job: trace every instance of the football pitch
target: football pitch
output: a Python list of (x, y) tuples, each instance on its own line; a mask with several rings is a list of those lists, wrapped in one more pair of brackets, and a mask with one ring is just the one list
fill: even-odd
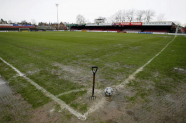
[[(101, 99), (105, 98), (103, 91), (106, 87), (112, 87), (114, 88), (120, 85), (125, 86), (122, 88), (128, 88), (129, 92), (125, 93), (125, 89), (121, 90), (117, 90), (114, 92), (113, 99), (117, 96), (115, 93), (122, 93), (124, 98), (133, 103), (133, 102), (141, 100), (148, 101), (148, 95), (160, 95), (166, 93), (172, 93), (176, 87), (186, 81), (186, 38), (183, 36), (177, 36), (176, 38), (172, 35), (161, 35), (139, 34), (109, 33), (83, 32), (10, 32), (6, 33), (0, 33), (0, 57), (25, 75), (20, 77), (15, 71), (1, 60), (0, 63), (0, 73), (10, 84), (16, 91), (22, 95), (24, 99), (30, 103), (35, 109), (46, 104), (53, 100), (53, 99), (42, 91), (38, 89), (40, 86), (52, 95), (59, 99), (76, 111), (82, 114), (86, 113), (92, 107), (96, 104), (88, 98), (91, 94), (92, 88), (92, 75), (91, 66), (98, 66), (98, 70), (96, 74), (95, 91), (97, 98), (95, 102), (99, 103)], [(135, 78), (125, 84), (125, 82), (132, 74), (142, 66), (144, 66), (142, 70), (135, 74)], [(24, 77), (28, 78), (39, 86), (39, 87), (37, 88), (26, 79)]]

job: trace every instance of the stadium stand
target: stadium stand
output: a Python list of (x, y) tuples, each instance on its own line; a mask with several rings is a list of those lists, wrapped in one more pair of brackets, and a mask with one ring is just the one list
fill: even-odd
[(182, 28), (182, 32), (185, 33), (186, 33), (186, 28)]
[(132, 32), (136, 33), (137, 32), (148, 32), (165, 33), (174, 33), (176, 29), (175, 25), (174, 23), (170, 21), (165, 21), (167, 22), (129, 22), (113, 23), (112, 24), (108, 23), (92, 23), (81, 25), (76, 24), (76, 25), (71, 26), (71, 30), (75, 30), (76, 29), (80, 30), (84, 29), (94, 31), (111, 31), (124, 32), (128, 33), (127, 32), (133, 33)]
[(35, 25), (29, 25), (15, 24), (0, 24), (0, 30), (6, 30), (15, 31), (19, 31), (20, 28), (25, 29), (23, 28), (28, 29), (29, 27), (30, 30), (34, 30), (35, 29)]
[[(113, 32), (111, 31), (118, 32), (130, 33), (143, 32), (150, 32), (149, 34), (154, 32), (159, 33), (174, 33), (176, 30), (176, 26), (173, 22), (169, 21), (164, 21), (166, 22), (129, 22), (111, 23), (96, 23), (78, 24), (68, 24), (64, 25), (67, 26), (69, 30), (74, 31), (81, 31), (85, 30), (94, 31), (102, 31)], [(20, 30), (28, 29), (30, 31), (39, 31), (55, 30), (56, 27), (51, 27), (51, 25), (39, 25), (37, 26), (29, 24), (7, 24), (7, 22), (2, 24), (0, 24), (0, 30), (21, 31)], [(183, 34), (185, 32), (185, 28), (182, 29)]]

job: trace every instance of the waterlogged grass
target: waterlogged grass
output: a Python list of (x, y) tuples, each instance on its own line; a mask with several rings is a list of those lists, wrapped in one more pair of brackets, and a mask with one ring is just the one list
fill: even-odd
[(7, 81), (11, 79), (12, 77), (16, 75), (16, 72), (11, 68), (7, 66), (4, 62), (0, 60), (0, 75), (4, 77)]
[(77, 103), (73, 103), (69, 105), (75, 109), (79, 109), (78, 110), (84, 113), (88, 110), (88, 105), (87, 104)]
[(83, 90), (85, 91), (81, 91), (77, 92), (64, 95), (60, 96), (59, 98), (63, 100), (68, 104), (69, 104), (80, 96), (81, 96), (87, 92), (87, 90)]
[[(122, 82), (125, 78), (135, 70), (142, 65), (164, 47), (172, 38), (166, 38), (155, 35), (131, 34), (105, 33), (92, 33), (70, 32), (34, 32), (30, 33), (8, 33), (0, 34), (0, 56), (6, 60), (24, 73), (28, 73), (28, 71), (38, 71), (36, 70), (48, 71), (41, 73), (48, 78), (52, 76), (47, 74), (53, 69), (53, 63), (60, 63), (64, 65), (73, 66), (77, 66), (85, 70), (90, 70), (91, 66), (96, 65), (99, 67), (99, 76), (107, 81), (111, 82), (113, 84)], [(33, 74), (26, 76), (34, 78), (39, 82), (40, 74), (37, 75)], [(57, 82), (62, 80), (55, 80), (56, 84)], [(116, 81), (116, 76), (119, 78)]]
[(50, 100), (49, 98), (44, 95), (41, 91), (36, 89), (35, 86), (32, 85), (26, 80), (22, 77), (18, 77), (15, 71), (11, 68), (1, 61), (0, 62), (0, 75), (4, 77), (6, 81), (8, 81), (11, 86), (13, 87), (16, 92), (21, 94), (24, 99), (25, 100), (32, 105), (33, 108), (37, 108), (49, 102)]
[(135, 80), (127, 84), (130, 87), (132, 87), (134, 92), (137, 92), (132, 96), (127, 98), (131, 101), (133, 101), (146, 98), (148, 95), (153, 94), (158, 95), (156, 96), (164, 95), (168, 93), (173, 93), (179, 90), (177, 87), (180, 84), (186, 82), (186, 38), (182, 36), (178, 36), (165, 50), (148, 65), (146, 66), (142, 72), (138, 73)]
[(9, 122), (15, 119), (13, 117), (11, 114), (9, 115), (10, 114), (6, 115), (2, 118), (2, 122)]
[(77, 109), (82, 112), (86, 112), (88, 107), (88, 105), (87, 104), (83, 104), (76, 102), (74, 102), (78, 97), (83, 95), (87, 93), (87, 90), (83, 90), (85, 91), (81, 91), (74, 93), (72, 93), (60, 96), (59, 98), (62, 100), (64, 100), (65, 103), (70, 104), (70, 106), (74, 108), (75, 109)]
[[(56, 63), (62, 64), (62, 66), (72, 66), (86, 71), (92, 75), (91, 70), (90, 72), (91, 67), (95, 65), (98, 66), (98, 71), (96, 74), (96, 81), (101, 88), (114, 85), (119, 84), (124, 81), (127, 77), (137, 69), (144, 64), (162, 49), (166, 44), (172, 40), (173, 36), (154, 35), (134, 34), (110, 33), (99, 33), (63, 32), (40, 32), (18, 33), (11, 32), (7, 33), (0, 33), (0, 56), (8, 62), (17, 68), (22, 72), (28, 77), (38, 84), (43, 87), (48, 91), (55, 95), (68, 91), (76, 89), (84, 88), (86, 84), (91, 86), (92, 79), (84, 81), (84, 80), (78, 83), (72, 80), (77, 80), (85, 76), (81, 76), (81, 73), (76, 72), (76, 75), (73, 74), (74, 70), (62, 70), (62, 68), (56, 67), (55, 64)], [(140, 80), (145, 79), (150, 72), (147, 70), (149, 72), (139, 74)], [(142, 90), (140, 95), (143, 97), (142, 98), (146, 96)], [(69, 79), (68, 75), (70, 75), (74, 79)], [(69, 99), (63, 98), (62, 100), (65, 101)], [(158, 82), (156, 87), (159, 87)], [(11, 72), (10, 75), (6, 75), (11, 77)], [(137, 89), (139, 87), (135, 85)], [(163, 61), (165, 59), (162, 57)]]
[(36, 81), (39, 85), (43, 87), (47, 90), (51, 92), (52, 94), (56, 95), (64, 92), (67, 91), (78, 89), (83, 87), (85, 86), (75, 83), (71, 82), (68, 80), (62, 79), (64, 78), (59, 79), (57, 75), (52, 74), (50, 70), (42, 70), (40, 71), (35, 74), (29, 77), (33, 80)]
[(20, 93), (24, 99), (25, 100), (29, 103), (33, 105), (32, 106), (33, 108), (37, 108), (51, 101), (50, 98), (45, 96), (40, 90), (36, 89), (36, 87), (32, 85), (23, 78), (21, 77), (17, 77), (13, 79), (12, 80), (10, 83), (10, 85), (14, 87), (16, 89), (17, 93)]

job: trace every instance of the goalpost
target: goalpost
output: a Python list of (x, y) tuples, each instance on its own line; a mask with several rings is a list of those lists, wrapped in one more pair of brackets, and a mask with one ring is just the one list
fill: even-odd
[(29, 32), (31, 30), (28, 28), (19, 28), (19, 32)]

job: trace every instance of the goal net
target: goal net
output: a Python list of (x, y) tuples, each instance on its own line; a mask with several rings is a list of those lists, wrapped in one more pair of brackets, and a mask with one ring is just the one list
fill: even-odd
[(19, 32), (29, 32), (31, 30), (28, 28), (19, 28)]

